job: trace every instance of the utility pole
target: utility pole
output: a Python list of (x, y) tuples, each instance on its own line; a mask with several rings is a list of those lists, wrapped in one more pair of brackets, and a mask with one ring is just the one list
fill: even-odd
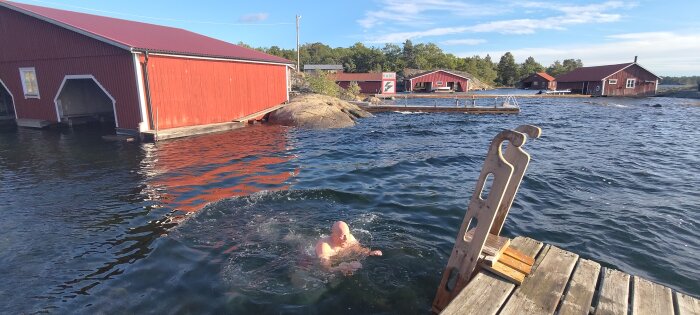
[(300, 15), (296, 15), (296, 40), (297, 60), (297, 71), (298, 73), (301, 69), (300, 68), (300, 60), (299, 33), (299, 28), (301, 16)]

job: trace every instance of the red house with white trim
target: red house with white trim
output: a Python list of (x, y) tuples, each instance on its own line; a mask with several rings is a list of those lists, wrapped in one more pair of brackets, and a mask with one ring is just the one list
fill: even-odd
[(347, 89), (352, 82), (356, 82), (359, 86), (361, 90), (360, 92), (366, 94), (392, 94), (396, 93), (396, 73), (392, 72), (374, 73), (348, 73), (343, 72), (335, 74), (335, 81), (342, 88)]
[(469, 89), (469, 81), (470, 79), (464, 76), (443, 70), (434, 70), (415, 75), (405, 79), (405, 90), (411, 92), (438, 92), (442, 91), (447, 92), (467, 92)]
[(107, 17), (61, 10), (0, 0), (0, 44), (0, 99), (11, 99), (12, 109), (19, 126), (37, 126), (68, 121), (80, 116), (99, 116), (103, 119), (113, 120), (118, 133), (136, 134), (148, 131), (226, 122), (263, 114), (288, 100), (288, 73), (292, 63), (288, 60), (180, 29)]
[(582, 67), (556, 77), (557, 85), (557, 89), (562, 90), (570, 90), (574, 93), (596, 96), (648, 96), (655, 95), (658, 88), (658, 81), (660, 77), (637, 64), (635, 56), (635, 61), (631, 63), (608, 65), (589, 67)]

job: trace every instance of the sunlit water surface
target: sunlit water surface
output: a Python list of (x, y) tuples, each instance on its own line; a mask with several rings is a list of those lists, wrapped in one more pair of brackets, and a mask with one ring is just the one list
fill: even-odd
[[(357, 127), (337, 130), (301, 130), (276, 126), (255, 126), (230, 132), (150, 144), (105, 143), (97, 132), (86, 130), (21, 130), (0, 134), (0, 279), (0, 313), (260, 313), (340, 314), (375, 313), (427, 313), (491, 139), (499, 130), (527, 123), (543, 127), (543, 138), (525, 144), (533, 158), (505, 227), (504, 234), (529, 236), (696, 296), (700, 295), (700, 192), (700, 146), (695, 142), (700, 136), (700, 101), (658, 98), (640, 99), (521, 99), (522, 113), (517, 116), (385, 113), (361, 121)], [(327, 234), (332, 221), (346, 220), (361, 243), (384, 251), (384, 256), (364, 259), (362, 269), (349, 278), (320, 270), (312, 256), (315, 241)], [(415, 103), (433, 104), (434, 100), (411, 100)]]

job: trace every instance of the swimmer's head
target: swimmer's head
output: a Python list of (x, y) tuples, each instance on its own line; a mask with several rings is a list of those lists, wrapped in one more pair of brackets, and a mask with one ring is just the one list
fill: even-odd
[(332, 225), (331, 237), (334, 244), (340, 245), (344, 245), (352, 236), (350, 232), (349, 227), (345, 222), (341, 221), (337, 221)]

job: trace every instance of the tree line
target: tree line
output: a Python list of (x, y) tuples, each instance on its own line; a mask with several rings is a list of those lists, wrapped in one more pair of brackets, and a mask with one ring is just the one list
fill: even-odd
[(688, 76), (672, 77), (668, 76), (666, 77), (662, 77), (662, 79), (659, 83), (659, 84), (668, 85), (693, 85), (700, 84), (700, 76)]
[[(368, 47), (361, 43), (357, 43), (349, 47), (339, 47), (333, 48), (322, 43), (308, 43), (301, 46), (299, 51), (301, 64), (341, 64), (346, 72), (396, 72), (401, 76), (405, 68), (426, 70), (441, 69), (463, 71), (471, 74), (486, 84), (501, 86), (514, 86), (522, 79), (535, 72), (545, 72), (553, 76), (568, 72), (584, 65), (580, 59), (566, 59), (562, 61), (556, 61), (547, 67), (536, 61), (533, 57), (529, 57), (522, 63), (516, 63), (512, 54), (507, 51), (496, 63), (488, 54), (484, 57), (476, 55), (471, 57), (462, 58), (449, 53), (445, 53), (440, 47), (433, 43), (425, 43), (413, 44), (411, 40), (406, 40), (402, 45), (392, 44), (387, 44), (383, 47)], [(297, 55), (296, 50), (273, 46), (256, 49), (264, 52), (291, 60), (296, 62)], [(240, 42), (239, 45), (251, 47)]]

